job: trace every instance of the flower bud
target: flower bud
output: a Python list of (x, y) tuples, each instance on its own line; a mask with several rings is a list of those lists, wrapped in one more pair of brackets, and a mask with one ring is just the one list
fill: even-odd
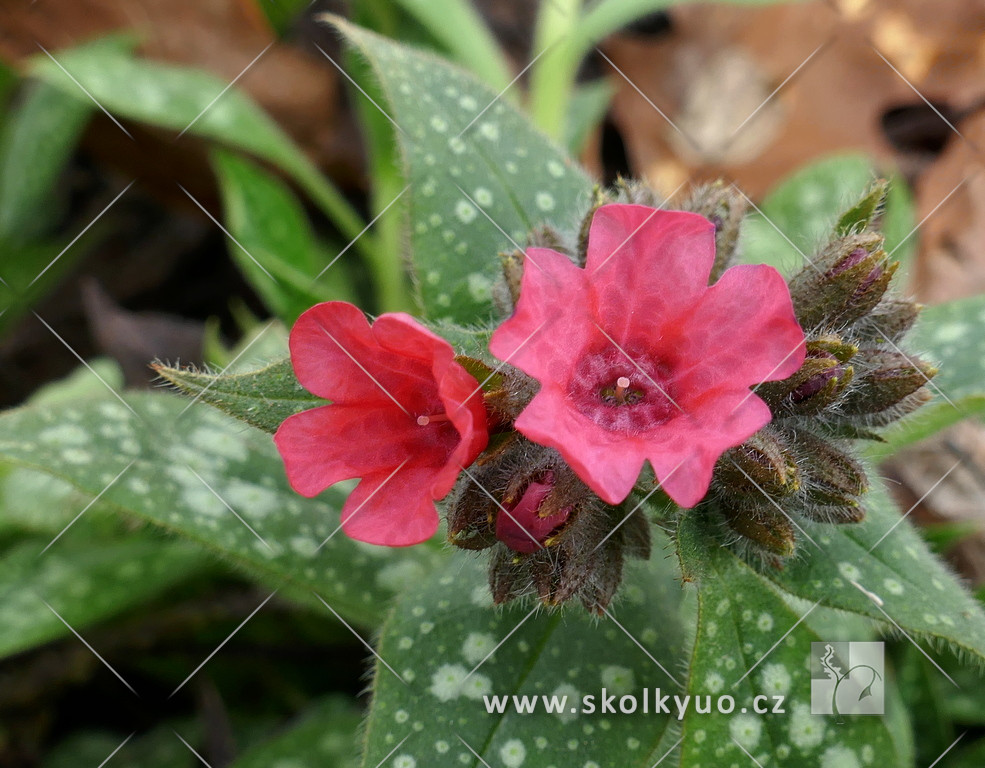
[(852, 366), (845, 365), (832, 353), (809, 345), (807, 356), (800, 370), (793, 376), (781, 382), (771, 382), (760, 386), (756, 391), (776, 413), (803, 415), (810, 415), (818, 413), (834, 403), (851, 382), (854, 374)]
[(880, 413), (900, 404), (926, 384), (937, 372), (936, 368), (915, 357), (909, 357), (898, 352), (877, 350), (862, 352), (868, 369), (840, 404), (841, 412), (848, 416), (861, 416)]
[(710, 278), (714, 283), (733, 262), (736, 254), (742, 222), (748, 208), (748, 201), (730, 185), (726, 186), (722, 181), (698, 186), (680, 207), (683, 210), (702, 215), (715, 225), (716, 233), (716, 255)]
[(786, 558), (794, 553), (796, 544), (795, 529), (791, 520), (770, 505), (764, 498), (761, 505), (754, 502), (747, 505), (724, 505), (722, 510), (729, 528), (773, 555)]
[(527, 484), (518, 498), (504, 500), (503, 507), (497, 516), (495, 530), (497, 538), (512, 550), (523, 553), (530, 553), (549, 545), (556, 543), (556, 538), (551, 541), (551, 534), (566, 522), (572, 511), (572, 506), (566, 506), (560, 509), (554, 509), (548, 498), (554, 488), (554, 472), (549, 470)]
[[(864, 514), (856, 498), (867, 492), (869, 486), (865, 470), (859, 462), (838, 448), (831, 442), (812, 435), (798, 435), (800, 447), (810, 455), (809, 475), (805, 483), (807, 505), (804, 512), (808, 517), (839, 522), (858, 522)], [(821, 515), (811, 513), (816, 505), (841, 511), (834, 513), (829, 509)]]
[(808, 351), (825, 352), (833, 356), (841, 362), (845, 363), (849, 361), (858, 353), (859, 349), (857, 345), (846, 342), (838, 334), (825, 334), (807, 341), (807, 347)]
[(861, 338), (878, 343), (897, 342), (910, 330), (923, 308), (922, 305), (908, 299), (893, 297), (884, 297), (882, 301), (866, 316), (860, 319), (853, 330)]
[(795, 493), (800, 487), (799, 469), (785, 444), (768, 428), (764, 428), (740, 445), (725, 452), (716, 467), (715, 482), (721, 491), (728, 494), (737, 493), (758, 497), (764, 492), (774, 496), (785, 496)]
[(581, 267), (585, 266), (587, 259), (588, 243), (588, 239), (592, 221), (595, 213), (602, 205), (611, 202), (610, 196), (598, 185), (594, 186), (592, 196), (592, 200), (588, 211), (581, 221), (578, 231), (577, 237), (576, 264)]
[(502, 296), (496, 294), (497, 308), (504, 317), (512, 313), (519, 298), (525, 255), (522, 251), (515, 250), (513, 251), (500, 253), (500, 257), (505, 289)]
[(876, 306), (885, 294), (898, 263), (887, 264), (885, 252), (881, 249), (883, 240), (881, 235), (869, 232), (835, 239), (814, 263), (807, 266), (790, 281), (790, 289), (798, 319), (806, 330), (823, 325), (847, 325), (864, 316)]

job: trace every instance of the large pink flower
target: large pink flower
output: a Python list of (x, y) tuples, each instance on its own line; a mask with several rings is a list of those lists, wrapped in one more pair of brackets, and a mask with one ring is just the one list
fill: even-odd
[(492, 335), (491, 352), (539, 381), (542, 387), (516, 421), (516, 428), (533, 441), (556, 448), (580, 477), (601, 498), (612, 505), (626, 498), (639, 476), (644, 460), (649, 460), (665, 491), (682, 507), (694, 506), (707, 492), (715, 462), (725, 450), (739, 444), (771, 420), (770, 409), (749, 388), (764, 381), (784, 379), (800, 368), (805, 354), (804, 335), (795, 318), (787, 285), (775, 269), (764, 265), (731, 267), (711, 288), (707, 284), (715, 255), (715, 226), (697, 214), (663, 211), (637, 205), (608, 204), (598, 209), (591, 224), (586, 267), (578, 268), (565, 256), (547, 248), (529, 248), (516, 312)]
[(370, 543), (397, 546), (416, 544), (434, 535), (439, 521), (434, 502), (448, 494), (464, 466), (469, 465), (488, 444), (486, 415), (478, 382), (456, 361), (453, 347), (403, 313), (381, 315), (371, 327), (358, 307), (342, 302), (326, 302), (307, 310), (298, 320), (290, 334), (291, 360), (300, 383), (312, 393), (333, 402), (286, 418), (274, 438), (283, 459), (292, 488), (309, 498), (342, 479), (363, 478), (342, 507), (342, 528), (350, 537)]

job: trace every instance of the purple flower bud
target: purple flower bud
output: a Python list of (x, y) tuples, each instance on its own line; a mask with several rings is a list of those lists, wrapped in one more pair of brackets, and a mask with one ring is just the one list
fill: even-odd
[[(794, 403), (801, 403), (809, 399), (825, 388), (832, 379), (843, 377), (846, 369), (839, 363), (832, 366), (810, 377), (791, 392), (790, 397)], [(838, 361), (833, 354), (823, 351), (808, 351), (808, 357), (815, 359), (829, 359), (833, 361)]]

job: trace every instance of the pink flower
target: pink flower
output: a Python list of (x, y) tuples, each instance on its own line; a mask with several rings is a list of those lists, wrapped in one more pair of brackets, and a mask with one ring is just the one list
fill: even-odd
[(516, 312), (492, 336), (490, 351), (540, 381), (540, 391), (515, 421), (516, 428), (531, 440), (557, 449), (578, 475), (599, 497), (612, 505), (626, 499), (648, 459), (665, 491), (682, 507), (693, 507), (707, 493), (715, 462), (726, 449), (738, 445), (771, 420), (770, 409), (750, 388), (762, 382), (787, 378), (800, 368), (805, 355), (804, 335), (795, 318), (787, 285), (777, 271), (765, 265), (731, 267), (711, 288), (707, 285), (715, 254), (714, 225), (697, 214), (657, 210), (637, 205), (608, 204), (598, 209), (591, 223), (586, 268), (576, 267), (568, 257), (547, 248), (529, 248)]
[(286, 418), (274, 437), (293, 489), (310, 498), (341, 479), (362, 478), (342, 508), (342, 529), (353, 539), (395, 547), (416, 544), (434, 535), (439, 521), (434, 502), (450, 492), (463, 466), (469, 465), (488, 444), (486, 415), (478, 382), (455, 360), (453, 347), (403, 313), (381, 315), (371, 327), (358, 307), (342, 302), (321, 303), (302, 314), (290, 333), (291, 360), (300, 383), (312, 393), (333, 402)]

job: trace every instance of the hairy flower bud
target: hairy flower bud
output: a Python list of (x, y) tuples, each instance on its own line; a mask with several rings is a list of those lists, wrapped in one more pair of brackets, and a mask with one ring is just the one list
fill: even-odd
[(840, 238), (831, 243), (814, 263), (808, 265), (790, 281), (790, 288), (798, 318), (805, 329), (812, 329), (823, 325), (838, 326), (851, 323), (870, 312), (881, 300), (887, 289), (898, 264), (888, 264), (882, 247), (883, 237), (878, 233), (867, 232)]
[(495, 537), (516, 552), (529, 553), (556, 543), (557, 539), (550, 540), (551, 535), (568, 520), (573, 508), (569, 505), (557, 509), (550, 496), (554, 488), (555, 474), (551, 469), (538, 477), (531, 479), (519, 494), (504, 499), (502, 508), (496, 518)]
[(724, 505), (722, 510), (727, 524), (736, 533), (773, 555), (780, 557), (788, 557), (794, 553), (796, 544), (795, 528), (790, 519), (768, 503), (764, 498), (759, 503), (752, 501), (746, 504), (734, 505)]
[(681, 205), (680, 209), (702, 215), (715, 225), (716, 255), (710, 278), (714, 283), (735, 260), (742, 221), (748, 209), (748, 201), (732, 186), (718, 180), (717, 182), (698, 186)]
[(473, 466), (447, 514), (449, 542), (458, 547), (474, 550), (492, 549), (489, 575), (494, 601), (500, 604), (521, 596), (535, 594), (545, 605), (556, 605), (577, 596), (589, 610), (599, 613), (607, 606), (620, 582), (624, 557), (649, 557), (649, 524), (641, 511), (635, 510), (628, 516), (622, 506), (604, 506), (554, 450), (533, 443), (512, 431)]
[[(808, 515), (814, 505), (829, 506), (858, 511), (846, 515), (839, 522), (860, 520), (861, 515), (858, 498), (868, 491), (869, 484), (865, 471), (859, 462), (831, 442), (812, 435), (806, 434), (799, 436), (800, 447), (807, 451), (811, 457), (810, 466), (810, 474), (806, 482), (806, 496), (809, 503), (806, 508)], [(822, 519), (827, 519), (830, 515), (826, 513)]]
[(870, 314), (860, 319), (854, 328), (854, 332), (859, 338), (877, 343), (898, 342), (911, 329), (923, 308), (921, 305), (911, 300), (887, 296), (874, 308)]
[(767, 427), (761, 430), (739, 446), (725, 452), (716, 466), (715, 483), (726, 493), (736, 493), (759, 497), (765, 492), (771, 495), (783, 496), (795, 493), (800, 487), (800, 476), (798, 467), (787, 446), (778, 436)]
[(805, 362), (799, 371), (785, 381), (768, 383), (760, 386), (757, 391), (776, 413), (807, 416), (818, 413), (835, 402), (853, 378), (853, 367), (843, 363), (832, 353), (820, 348), (812, 348), (809, 343)]
[(867, 350), (860, 353), (868, 368), (840, 404), (841, 411), (847, 416), (861, 416), (881, 413), (900, 404), (929, 382), (937, 372), (936, 368), (919, 359), (895, 351)]

